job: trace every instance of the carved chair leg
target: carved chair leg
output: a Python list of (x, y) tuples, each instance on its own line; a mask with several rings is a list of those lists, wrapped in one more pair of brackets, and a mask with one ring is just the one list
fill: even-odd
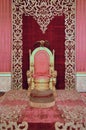
[(49, 87), (52, 91), (52, 79), (51, 77), (49, 84)]
[(34, 87), (34, 79), (32, 79), (32, 82), (31, 89), (34, 89), (35, 85)]

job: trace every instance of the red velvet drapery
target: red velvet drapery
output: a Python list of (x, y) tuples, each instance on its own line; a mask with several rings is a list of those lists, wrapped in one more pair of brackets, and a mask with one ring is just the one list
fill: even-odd
[(29, 49), (33, 50), (34, 48), (34, 43), (39, 40), (48, 40), (50, 44), (50, 50), (56, 49), (55, 50), (55, 71), (56, 69), (58, 73), (57, 80), (56, 88), (59, 89), (64, 89), (65, 87), (65, 80), (64, 82), (65, 76), (65, 43), (64, 45), (65, 39), (65, 26), (64, 21), (65, 23), (65, 19), (64, 15), (62, 16), (57, 16), (53, 18), (53, 19), (48, 26), (48, 28), (45, 33), (44, 35), (40, 29), (39, 25), (38, 25), (36, 20), (32, 19), (34, 18), (30, 16), (27, 16), (23, 15), (23, 56), (22, 61), (23, 65), (22, 69), (24, 70), (22, 70), (23, 74), (22, 72), (23, 80), (23, 88), (27, 89), (28, 87), (27, 83), (26, 72), (29, 68)]

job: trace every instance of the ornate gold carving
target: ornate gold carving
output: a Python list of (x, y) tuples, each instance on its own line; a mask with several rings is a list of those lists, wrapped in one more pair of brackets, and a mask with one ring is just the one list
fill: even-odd
[(5, 122), (0, 123), (0, 130), (4, 130), (3, 129), (5, 130), (9, 129), (14, 130), (12, 129), (19, 130), (28, 130), (28, 123), (26, 122), (22, 122), (18, 124), (17, 122), (9, 122), (3, 121)]
[[(30, 49), (29, 53), (30, 51), (29, 55), (30, 54), (29, 58), (30, 60), (30, 70), (27, 71), (27, 79), (29, 90), (33, 89), (44, 90), (50, 89), (55, 90), (56, 80), (57, 75), (57, 71), (54, 70), (54, 56), (55, 52), (53, 51), (52, 53), (48, 48), (44, 47), (45, 41), (42, 40), (37, 42), (41, 42), (39, 43), (43, 45), (39, 47), (38, 47), (32, 51), (32, 54)], [(51, 75), (49, 76), (51, 77), (46, 77), (49, 79), (44, 78), (44, 74), (40, 76), (42, 77), (37, 79), (33, 76), (35, 75), (34, 70), (35, 64), (34, 66), (35, 62), (34, 64), (34, 58), (37, 52), (38, 54), (38, 52), (41, 53), (40, 51), (44, 51), (45, 52), (44, 55), (46, 52), (49, 57), (50, 63), (48, 70), (49, 68), (49, 75), (47, 76)], [(33, 67), (32, 65), (33, 63)]]
[(39, 44), (41, 48), (42, 47), (46, 45), (49, 45), (49, 43), (46, 39), (45, 41), (43, 40), (39, 41), (38, 41), (34, 44)]
[(57, 122), (55, 124), (55, 130), (60, 130), (61, 127), (61, 130), (65, 130), (69, 129), (72, 130), (72, 129), (76, 130), (80, 129), (81, 130), (85, 130), (86, 128), (86, 124), (82, 123), (84, 124), (80, 123), (76, 122), (76, 124), (73, 120), (73, 122), (69, 122), (65, 123)]
[(12, 58), (12, 88), (15, 89), (22, 88), (22, 56), (23, 52), (22, 47), (22, 23), (22, 17), (23, 13), (26, 15), (31, 16), (36, 20), (39, 25), (40, 28), (43, 33), (46, 31), (48, 26), (51, 21), (55, 16), (64, 14), (65, 16), (65, 88), (68, 89), (75, 88), (75, 0), (24, 0), (13, 0), (12, 7), (12, 21), (13, 33)]

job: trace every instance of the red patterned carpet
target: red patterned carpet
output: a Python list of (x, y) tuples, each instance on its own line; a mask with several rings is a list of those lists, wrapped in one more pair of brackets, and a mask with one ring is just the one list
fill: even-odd
[[(4, 126), (3, 122), (17, 122), (18, 127), (20, 127), (19, 124), (21, 122), (26, 123), (28, 124), (27, 129), (30, 130), (40, 130), (38, 129), (45, 130), (64, 130), (64, 128), (68, 128), (68, 130), (70, 130), (68, 126), (70, 125), (73, 129), (77, 130), (79, 127), (83, 129), (79, 129), (81, 130), (86, 130), (86, 93), (79, 93), (73, 90), (68, 91), (64, 90), (59, 90), (57, 91), (57, 95), (55, 99), (55, 106), (50, 108), (34, 108), (30, 107), (29, 102), (28, 90), (11, 90), (10, 91), (4, 94), (4, 96), (0, 97), (0, 127)], [(6, 126), (8, 125), (6, 124), (5, 124)], [(76, 125), (76, 127), (73, 126)], [(78, 127), (77, 125), (78, 123)]]

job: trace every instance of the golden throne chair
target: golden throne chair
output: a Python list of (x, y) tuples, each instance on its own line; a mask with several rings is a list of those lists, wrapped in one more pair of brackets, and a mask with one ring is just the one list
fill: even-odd
[[(28, 89), (30, 93), (30, 97), (32, 97), (34, 95), (36, 95), (33, 97), (38, 97), (37, 96), (38, 93), (39, 97), (45, 97), (43, 96), (48, 97), (49, 97), (50, 94), (51, 95), (55, 92), (56, 79), (57, 75), (57, 71), (54, 70), (54, 57), (55, 53), (54, 49), (52, 53), (46, 46), (45, 48), (43, 43), (45, 43), (45, 41), (43, 41), (43, 40), (39, 42), (41, 43), (40, 45), (42, 46), (38, 47), (31, 52), (31, 50), (29, 50), (30, 63), (30, 67), (28, 71), (27, 70), (27, 75)], [(32, 98), (31, 99), (31, 100), (35, 100)], [(51, 98), (52, 100), (53, 102), (53, 98)], [(50, 100), (49, 98), (48, 101)], [(48, 96), (47, 94), (49, 94)], [(42, 98), (38, 98), (40, 99)], [(40, 101), (41, 103), (41, 100)]]

